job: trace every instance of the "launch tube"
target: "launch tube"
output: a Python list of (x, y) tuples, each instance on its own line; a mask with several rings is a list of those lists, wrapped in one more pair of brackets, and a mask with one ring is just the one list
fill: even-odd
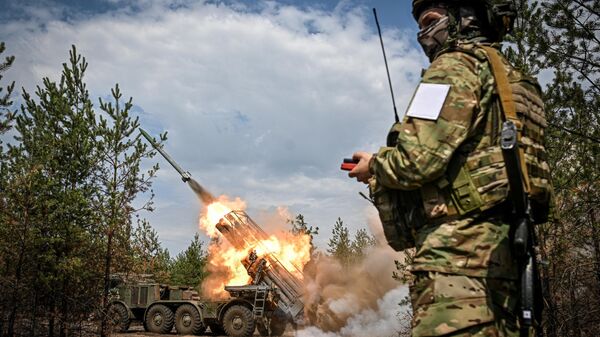
[[(292, 318), (297, 319), (303, 315), (304, 304), (302, 300), (303, 289), (301, 280), (289, 271), (277, 257), (273, 254), (267, 254), (261, 257), (251, 257), (256, 248), (262, 244), (261, 241), (268, 239), (268, 235), (243, 211), (233, 211), (222, 217), (216, 227), (231, 244), (237, 249), (244, 250), (248, 250), (250, 255), (242, 262), (248, 273), (253, 278), (252, 282), (258, 281), (258, 285), (265, 285), (273, 289), (280, 294), (280, 299), (277, 306), (285, 312)], [(257, 271), (260, 264), (260, 260), (266, 261), (266, 268)]]

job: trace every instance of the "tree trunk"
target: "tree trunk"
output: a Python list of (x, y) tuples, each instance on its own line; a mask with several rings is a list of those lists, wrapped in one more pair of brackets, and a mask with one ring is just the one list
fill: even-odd
[(37, 315), (38, 299), (39, 293), (37, 283), (36, 285), (38, 276), (37, 274), (40, 268), (40, 266), (38, 262), (36, 270), (36, 274), (34, 278), (36, 281), (33, 287), (34, 287), (34, 297), (32, 309), (32, 323), (31, 327), (30, 334), (33, 337), (36, 335)]
[[(557, 337), (556, 330), (556, 310), (554, 300), (552, 296), (551, 281), (551, 272), (548, 258), (547, 245), (546, 239), (548, 235), (547, 228), (542, 226), (538, 227), (540, 230), (540, 235), (538, 235), (539, 241), (539, 249), (541, 260), (539, 271), (540, 273), (540, 279), (544, 309), (545, 320), (542, 327), (545, 331), (545, 335), (548, 337)], [(545, 224), (545, 226), (549, 226), (551, 224)]]
[(54, 337), (54, 333), (55, 317), (54, 306), (55, 308), (54, 301), (53, 299), (52, 304), (53, 302), (52, 307), (50, 311), (50, 315), (48, 329), (48, 336), (50, 337)]
[(23, 262), (26, 249), (26, 241), (27, 235), (26, 235), (28, 220), (28, 212), (26, 209), (24, 216), (22, 231), (22, 235), (18, 259), (15, 272), (15, 283), (13, 289), (11, 293), (11, 301), (10, 305), (11, 311), (8, 318), (7, 337), (14, 337), (14, 328), (16, 320), (16, 316), (19, 306), (17, 298), (20, 294), (20, 286), (22, 274)]
[(579, 313), (578, 302), (577, 297), (575, 293), (575, 289), (577, 288), (577, 274), (575, 271), (574, 275), (571, 275), (569, 285), (569, 290), (571, 318), (571, 332), (570, 336), (577, 337), (581, 337), (581, 328), (579, 320)]
[(113, 234), (112, 230), (109, 230), (107, 241), (107, 246), (105, 260), (104, 286), (104, 288), (102, 303), (103, 313), (102, 311), (101, 330), (101, 337), (107, 337), (107, 318), (108, 302), (110, 286), (110, 273), (112, 258), (112, 242)]
[[(596, 218), (595, 209), (593, 208), (589, 210), (589, 215), (591, 224), (592, 234), (592, 238), (594, 250), (594, 267), (596, 282), (595, 288), (600, 290), (600, 231), (598, 228), (598, 223), (596, 222)], [(598, 300), (600, 301), (600, 294), (596, 294), (599, 296)]]
[(64, 279), (63, 278), (61, 301), (60, 329), (59, 334), (60, 332), (60, 337), (67, 337), (68, 322), (69, 316), (68, 318), (69, 309), (67, 293), (68, 294), (70, 290), (69, 285), (70, 278), (67, 274)]
[(14, 337), (14, 329), (16, 318), (16, 316), (19, 306), (17, 299), (18, 294), (20, 293), (19, 289), (22, 267), (22, 260), (23, 252), (21, 250), (19, 260), (16, 267), (15, 280), (15, 286), (12, 292), (11, 297), (11, 302), (9, 307), (11, 308), (10, 315), (9, 313), (7, 332), (7, 337)]

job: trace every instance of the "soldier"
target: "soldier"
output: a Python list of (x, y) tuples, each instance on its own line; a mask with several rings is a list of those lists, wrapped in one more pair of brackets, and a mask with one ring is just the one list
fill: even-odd
[[(503, 36), (510, 31), (516, 14), (509, 1), (491, 0), (413, 0), (413, 15), (419, 26), (418, 41), (432, 64), (426, 70), (401, 123), (394, 124), (388, 136), (387, 145), (374, 154), (358, 151), (352, 156), (358, 163), (348, 176), (369, 184), (371, 196), (378, 210), (388, 243), (396, 250), (416, 247), (411, 272), (414, 277), (410, 290), (414, 316), (412, 324), (413, 336), (515, 336), (532, 333), (531, 329), (520, 331), (517, 315), (519, 303), (519, 272), (511, 246), (511, 223), (507, 176), (499, 141), (502, 123), (507, 117), (505, 104), (512, 104), (517, 113), (527, 188), (537, 224), (543, 222), (548, 215), (552, 192), (543, 141), (546, 124), (540, 87), (535, 80), (524, 75), (510, 65), (498, 48)], [(505, 86), (499, 85), (498, 76), (508, 79)]]

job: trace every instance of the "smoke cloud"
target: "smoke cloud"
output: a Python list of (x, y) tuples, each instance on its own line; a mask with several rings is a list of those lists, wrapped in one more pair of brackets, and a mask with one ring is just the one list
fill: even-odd
[(349, 337), (370, 336), (375, 337), (410, 336), (408, 315), (409, 308), (405, 306), (399, 306), (399, 301), (407, 296), (408, 292), (408, 288), (403, 285), (399, 286), (387, 292), (382, 298), (377, 301), (377, 307), (374, 309), (364, 309), (360, 311), (348, 318), (344, 326), (337, 332), (327, 332), (313, 326), (298, 331), (296, 337)]
[(298, 332), (298, 336), (303, 337), (364, 336), (397, 336), (402, 329), (406, 327), (407, 323), (402, 311), (406, 312), (407, 308), (399, 305), (408, 293), (407, 287), (392, 278), (392, 273), (395, 269), (394, 259), (398, 259), (398, 254), (386, 246), (376, 246), (369, 250), (363, 260), (345, 268), (334, 258), (322, 255), (305, 268), (305, 311), (308, 321), (314, 325)]

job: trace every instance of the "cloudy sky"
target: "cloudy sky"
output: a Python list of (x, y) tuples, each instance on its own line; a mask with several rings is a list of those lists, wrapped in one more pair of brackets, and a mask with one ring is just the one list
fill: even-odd
[[(111, 88), (118, 83), (125, 97), (133, 97), (134, 109), (143, 127), (153, 135), (168, 130), (167, 151), (204, 186), (215, 194), (225, 194), (246, 200), (249, 214), (259, 220), (261, 216), (284, 206), (292, 214), (303, 213), (309, 224), (321, 228), (316, 244), (324, 249), (334, 223), (339, 216), (351, 229), (366, 228), (374, 213), (372, 207), (357, 194), (367, 189), (339, 170), (340, 161), (357, 150), (376, 151), (384, 142), (393, 114), (385, 70), (371, 8), (376, 6), (381, 22), (399, 111), (403, 112), (427, 62), (415, 41), (416, 27), (410, 15), (410, 0), (256, 1), (126, 0), (0, 0), (0, 40), (7, 43), (6, 55), (16, 55), (16, 63), (4, 76), (32, 93), (44, 76), (57, 79), (73, 43), (89, 63), (86, 82), (93, 97), (109, 98)], [(196, 231), (200, 207), (192, 193), (165, 161), (157, 157), (161, 169), (154, 184), (155, 212), (145, 215), (158, 232), (163, 244), (174, 255), (186, 247)]]

